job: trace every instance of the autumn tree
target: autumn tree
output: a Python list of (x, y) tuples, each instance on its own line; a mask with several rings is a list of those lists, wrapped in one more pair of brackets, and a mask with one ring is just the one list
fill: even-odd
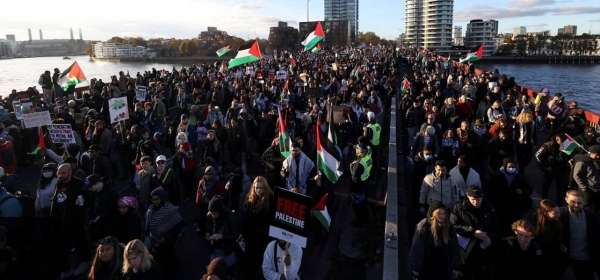
[(182, 55), (191, 56), (195, 54), (198, 50), (198, 46), (197, 42), (187, 39), (189, 40), (184, 40), (181, 44), (179, 48), (179, 52), (180, 51)]
[(381, 38), (371, 31), (367, 31), (369, 32), (359, 32), (358, 39), (359, 44), (363, 44), (363, 43), (367, 44), (371, 44), (376, 45), (381, 43)]
[(123, 43), (123, 41), (124, 39), (118, 36), (114, 36), (108, 40), (108, 42), (113, 43)]
[(92, 41), (88, 42), (88, 43), (86, 47), (86, 53), (90, 58), (94, 56), (93, 51), (93, 45), (97, 43), (97, 41)]

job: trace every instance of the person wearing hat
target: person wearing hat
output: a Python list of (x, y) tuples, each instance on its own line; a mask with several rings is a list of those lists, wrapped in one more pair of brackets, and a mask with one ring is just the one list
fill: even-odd
[(103, 178), (96, 174), (92, 174), (85, 179), (82, 191), (88, 192), (85, 197), (90, 206), (87, 213), (89, 221), (91, 240), (97, 241), (106, 236), (109, 228), (109, 223), (118, 217), (118, 212), (117, 201), (118, 197), (116, 192), (107, 186), (107, 182)]
[(239, 236), (237, 221), (235, 214), (230, 211), (225, 206), (226, 201), (224, 197), (217, 195), (210, 200), (208, 207), (208, 212), (206, 215), (205, 236), (211, 252), (210, 261), (219, 257), (223, 259), (229, 268), (236, 264), (238, 256), (236, 254), (236, 241)]
[(371, 112), (367, 112), (368, 125), (364, 129), (364, 135), (370, 140), (369, 144), (372, 150), (373, 163), (378, 164), (379, 147), (381, 136), (382, 129), (380, 125), (376, 122), (376, 118), (375, 113)]
[(109, 157), (113, 147), (113, 139), (111, 130), (105, 127), (105, 121), (99, 120), (94, 123), (95, 128), (92, 136), (91, 143), (100, 145), (101, 149), (101, 155)]
[(222, 123), (224, 123), (224, 120), (223, 115), (218, 106), (212, 105), (210, 105), (208, 113), (206, 118), (204, 122), (204, 124), (211, 125), (216, 121), (218, 120)]
[(409, 256), (412, 274), (414, 279), (458, 279), (460, 264), (460, 254), (456, 231), (449, 221), (450, 217), (448, 210), (441, 202), (436, 200), (431, 203), (426, 217), (417, 224)]
[(453, 209), (450, 216), (450, 222), (455, 228), (461, 248), (461, 273), (465, 279), (491, 279), (491, 271), (490, 267), (492, 255), (491, 245), (498, 239), (498, 224), (497, 213), (493, 206), (485, 199), (481, 187), (477, 186), (468, 186), (466, 196), (462, 201), (454, 205)]
[(124, 243), (127, 243), (133, 240), (142, 238), (141, 218), (138, 212), (138, 202), (135, 197), (127, 196), (123, 196), (117, 202), (119, 214), (110, 224), (109, 233), (110, 235), (114, 236)]
[(167, 159), (165, 155), (160, 155), (155, 159), (156, 165), (156, 169), (153, 170), (150, 179), (150, 192), (158, 188), (162, 188), (166, 192), (170, 198), (170, 202), (174, 205), (179, 205), (180, 199), (180, 192), (179, 180), (176, 179), (177, 174), (172, 168), (167, 166)]
[(360, 227), (364, 226), (367, 222), (368, 212), (366, 201), (367, 181), (371, 174), (371, 170), (373, 165), (371, 156), (369, 153), (369, 147), (364, 143), (360, 143), (354, 146), (356, 154), (356, 160), (350, 164), (351, 177), (352, 181), (351, 180), (350, 190), (353, 201), (353, 206), (356, 218), (353, 222), (353, 225)]
[(439, 157), (440, 151), (439, 141), (436, 135), (436, 129), (432, 126), (428, 126), (424, 134), (418, 133), (414, 139), (410, 151), (409, 156), (412, 158), (419, 152), (423, 151), (424, 147), (428, 147), (434, 153), (434, 157), (437, 158)]
[(584, 199), (584, 209), (600, 213), (600, 145), (594, 145), (589, 148), (589, 154), (580, 154), (575, 156), (573, 160), (574, 163), (573, 168), (573, 178), (579, 190), (582, 194)]

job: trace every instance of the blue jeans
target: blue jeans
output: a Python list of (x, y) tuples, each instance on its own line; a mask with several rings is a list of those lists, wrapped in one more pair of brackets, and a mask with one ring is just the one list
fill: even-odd
[(233, 252), (230, 254), (225, 256), (223, 250), (221, 249), (214, 249), (210, 257), (210, 261), (214, 260), (215, 258), (219, 258), (223, 259), (226, 263), (228, 267), (232, 267), (237, 261), (237, 258), (235, 252)]

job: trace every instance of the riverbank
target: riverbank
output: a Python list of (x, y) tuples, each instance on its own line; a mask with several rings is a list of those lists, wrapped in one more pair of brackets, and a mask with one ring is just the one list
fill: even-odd
[(555, 64), (600, 64), (600, 56), (559, 56), (553, 55), (555, 56), (496, 56), (484, 57), (479, 61), (474, 64), (484, 63), (482, 64), (491, 63), (522, 63)]
[(189, 61), (198, 62), (208, 62), (223, 61), (227, 61), (231, 58), (222, 58), (210, 56), (193, 56), (189, 57), (156, 57), (152, 58), (134, 57), (112, 58), (102, 58), (92, 57), (91, 59), (92, 61), (115, 62), (143, 62), (147, 63), (152, 62), (158, 63), (181, 62), (191, 62)]

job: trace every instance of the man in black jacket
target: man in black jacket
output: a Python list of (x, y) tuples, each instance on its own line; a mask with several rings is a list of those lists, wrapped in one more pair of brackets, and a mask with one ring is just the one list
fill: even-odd
[(560, 208), (560, 220), (562, 224), (563, 232), (563, 243), (567, 248), (567, 252), (570, 264), (573, 268), (575, 279), (579, 280), (583, 279), (590, 280), (594, 279), (594, 272), (600, 275), (600, 241), (597, 236), (600, 236), (600, 217), (596, 214), (590, 211), (583, 209), (583, 196), (581, 192), (576, 190), (568, 190), (565, 199), (568, 205)]
[(496, 212), (492, 205), (483, 198), (483, 192), (481, 188), (477, 186), (470, 186), (467, 190), (467, 197), (462, 202), (455, 205), (450, 217), (450, 221), (455, 228), (458, 235), (462, 263), (461, 268), (462, 279), (491, 279), (491, 252), (490, 247), (498, 237), (498, 221)]

